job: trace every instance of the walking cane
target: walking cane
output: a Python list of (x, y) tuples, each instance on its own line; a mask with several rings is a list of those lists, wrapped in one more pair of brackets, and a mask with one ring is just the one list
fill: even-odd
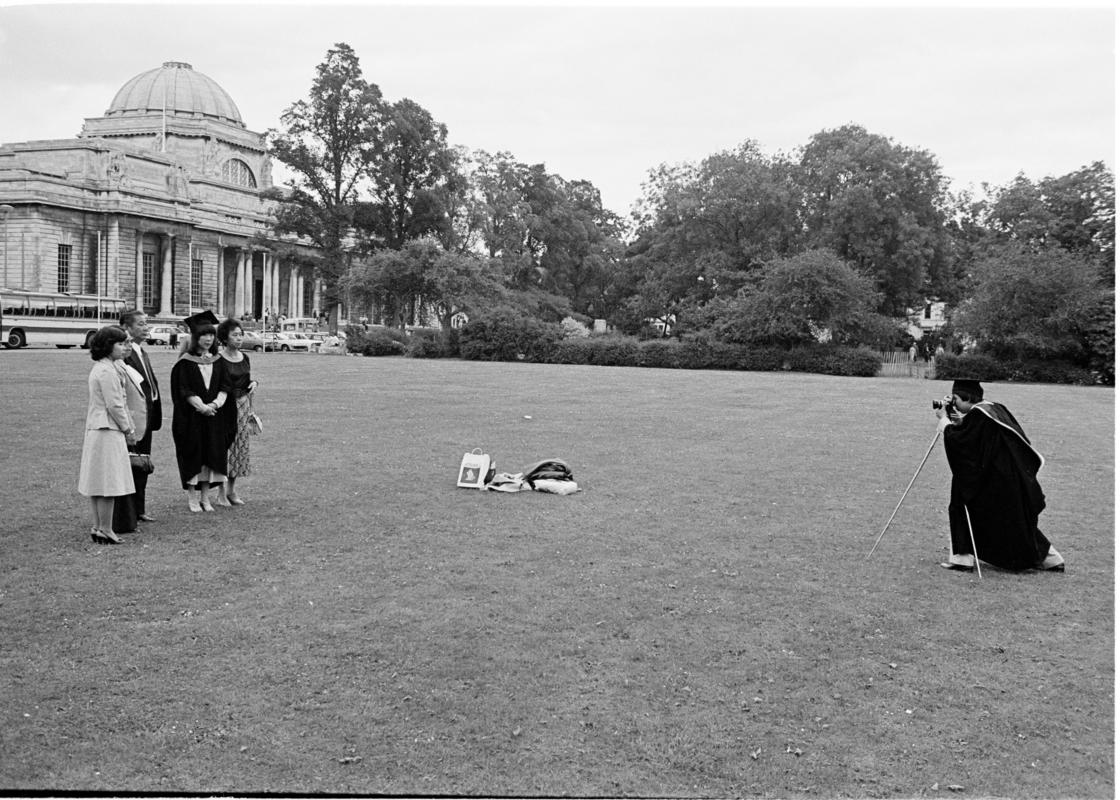
[(980, 560), (978, 556), (973, 530), (967, 506), (964, 506), (966, 521), (968, 526), (975, 565), (977, 572), (978, 578), (982, 579), (982, 574), (980, 568)]
[(917, 478), (927, 460), (941, 433), (941, 429), (938, 429), (918, 468), (883, 529), (866, 558), (870, 558), (883, 537)]

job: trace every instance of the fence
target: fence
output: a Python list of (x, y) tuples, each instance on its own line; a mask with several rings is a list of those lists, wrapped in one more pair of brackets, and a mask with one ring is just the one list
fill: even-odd
[(896, 351), (879, 351), (881, 365), (878, 376), (887, 377), (933, 378), (934, 373), (934, 360), (927, 360), (919, 357), (912, 361), (908, 351), (898, 350)]

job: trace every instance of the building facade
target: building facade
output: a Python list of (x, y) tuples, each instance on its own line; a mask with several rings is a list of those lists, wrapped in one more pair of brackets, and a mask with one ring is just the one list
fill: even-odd
[(88, 118), (76, 139), (0, 144), (0, 286), (25, 290), (98, 294), (133, 302), (157, 321), (173, 321), (209, 307), (221, 316), (261, 320), (267, 315), (312, 316), (321, 311), (321, 284), (305, 261), (314, 250), (275, 235), (269, 222), (273, 202), (262, 197), (273, 181), (263, 134), (248, 130), (232, 98), (214, 81), (183, 62), (167, 62), (128, 81), (120, 88), (103, 117)]

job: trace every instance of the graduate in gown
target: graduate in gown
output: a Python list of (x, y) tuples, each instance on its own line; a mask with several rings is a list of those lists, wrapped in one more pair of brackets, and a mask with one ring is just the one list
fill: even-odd
[(172, 369), (170, 387), (174, 408), (172, 423), (172, 432), (181, 482), (188, 495), (188, 508), (193, 512), (214, 510), (209, 498), (209, 488), (225, 483), (227, 468), (227, 453), (235, 432), (228, 424), (228, 415), (221, 412), (232, 391), (224, 360), (217, 356), (216, 328), (217, 318), (209, 310), (185, 319), (191, 332), (189, 344)]
[[(983, 561), (1008, 570), (1038, 569), (1064, 571), (1064, 560), (1038, 528), (1038, 519), (1045, 506), (1045, 496), (1036, 477), (1045, 460), (1033, 447), (1022, 428), (1008, 409), (1000, 404), (983, 400), (983, 389), (977, 380), (957, 380), (952, 387), (952, 406), (958, 414), (956, 422), (944, 409), (938, 409), (939, 427), (943, 432), (946, 455), (953, 474), (949, 510), (951, 553), (949, 561), (941, 565), (949, 569), (970, 570), (975, 567), (975, 556)], [(972, 538), (977, 550), (973, 555)]]

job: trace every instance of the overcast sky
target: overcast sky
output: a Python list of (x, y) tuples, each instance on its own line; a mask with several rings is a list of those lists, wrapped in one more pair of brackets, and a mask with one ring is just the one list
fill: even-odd
[(738, 3), (696, 9), (677, 4), (544, 6), (524, 3), (403, 6), (371, 3), (345, 5), (29, 4), (0, 0), (0, 142), (73, 137), (88, 117), (101, 116), (125, 81), (166, 61), (187, 61), (229, 92), (251, 131), (278, 126), (281, 111), (308, 93), (315, 69), (335, 42), (348, 42), (359, 56), (365, 76), (391, 101), (408, 96), (448, 126), (450, 143), (513, 155), (569, 179), (588, 179), (601, 190), (605, 206), (627, 214), (649, 169), (663, 163), (693, 162), (751, 138), (768, 154), (793, 153), (819, 131), (854, 123), (907, 147), (931, 151), (954, 186), (1008, 183), (1019, 171), (1036, 180), (1101, 160), (1115, 170), (1115, 11), (1109, 3), (1075, 9), (993, 6), (978, 8), (834, 5), (778, 9)]

